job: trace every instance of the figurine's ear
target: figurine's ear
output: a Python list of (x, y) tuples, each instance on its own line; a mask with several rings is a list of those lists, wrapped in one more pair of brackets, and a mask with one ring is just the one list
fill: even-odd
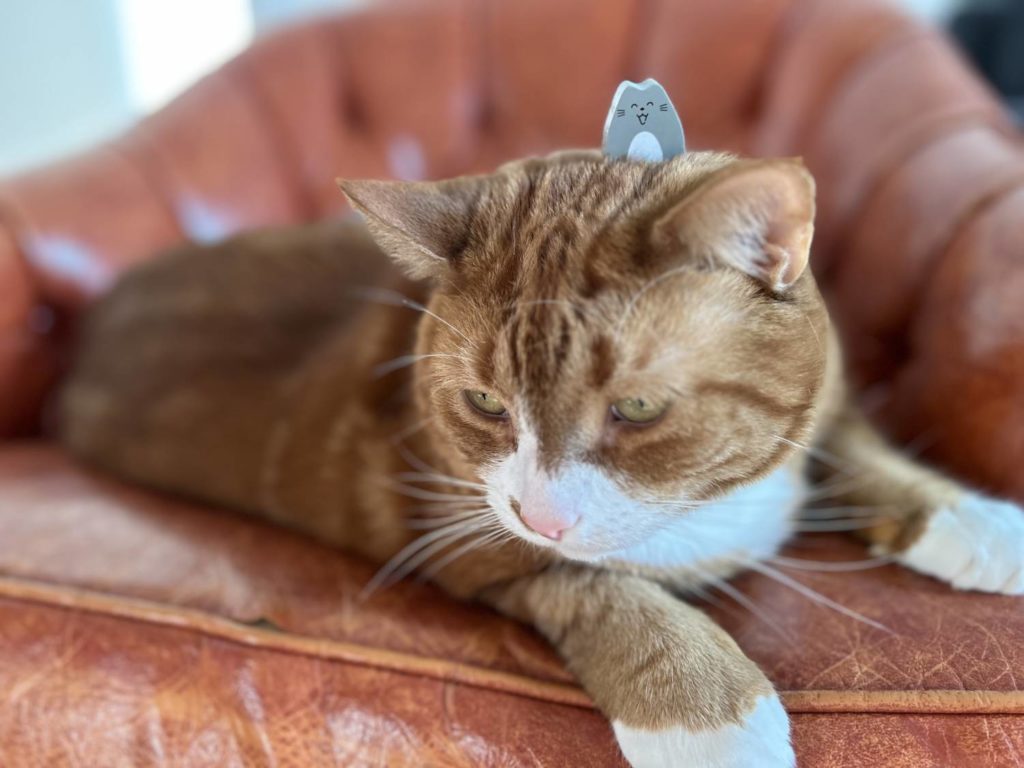
[(399, 263), (410, 276), (418, 279), (439, 277), (460, 259), (469, 241), (469, 227), (489, 177), (477, 176), (438, 182), (413, 182), (339, 179), (338, 184), (356, 209), (364, 215), (368, 228), (380, 247)]
[(783, 292), (799, 278), (807, 266), (813, 232), (815, 185), (812, 177), (800, 160), (770, 160), (766, 161), (739, 161), (715, 173), (686, 198), (667, 212), (655, 223), (654, 238), (668, 248), (683, 246), (694, 256), (736, 268), (758, 279), (773, 291)]

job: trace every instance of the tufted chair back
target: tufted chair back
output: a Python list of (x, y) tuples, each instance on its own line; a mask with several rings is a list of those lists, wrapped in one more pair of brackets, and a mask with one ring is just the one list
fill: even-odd
[(1019, 136), (998, 101), (967, 68), (939, 33), (912, 21), (884, 0), (399, 0), (375, 3), (271, 34), (123, 135), (83, 154), (0, 183), (0, 437), (36, 432), (71, 348), (76, 316), (124, 269), (182, 240), (215, 240), (243, 229), (302, 222), (336, 214), (344, 207), (334, 177), (442, 177), (491, 168), (508, 158), (568, 146), (596, 146), (612, 91), (620, 80), (655, 76), (666, 86), (682, 115), (691, 147), (726, 149), (754, 155), (802, 155), (819, 182), (819, 217), (813, 267), (831, 298), (859, 383), (872, 386), (879, 417), (901, 440), (921, 439), (931, 457), (994, 489), (1024, 495), (1024, 332), (1019, 298), (1024, 295), (1024, 159)]

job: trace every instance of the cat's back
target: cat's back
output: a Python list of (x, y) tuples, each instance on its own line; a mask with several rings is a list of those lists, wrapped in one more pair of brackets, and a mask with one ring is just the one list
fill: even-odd
[[(283, 322), (296, 322), (318, 314), (334, 317), (344, 313), (349, 306), (339, 294), (357, 282), (371, 285), (388, 281), (395, 272), (359, 222), (329, 221), (311, 225), (255, 231), (239, 235), (213, 245), (192, 244), (180, 246), (128, 271), (85, 315), (83, 342), (87, 346), (96, 336), (164, 322), (212, 321), (271, 315)], [(83, 356), (88, 358), (90, 351), (85, 345)]]
[(146, 484), (177, 489), (199, 488), (204, 496), (236, 506), (252, 506), (254, 478), (275, 418), (284, 406), (289, 382), (303, 362), (328, 337), (340, 334), (358, 317), (364, 303), (352, 298), (360, 289), (389, 285), (399, 278), (359, 222), (335, 222), (248, 233), (211, 246), (182, 246), (126, 273), (87, 313), (82, 324), (76, 359), (61, 395), (57, 421), (63, 440), (79, 457)]

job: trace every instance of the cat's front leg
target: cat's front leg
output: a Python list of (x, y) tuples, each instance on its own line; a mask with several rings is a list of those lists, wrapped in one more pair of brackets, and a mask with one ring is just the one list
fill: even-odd
[(630, 763), (637, 768), (700, 766), (704, 768), (779, 768), (795, 765), (787, 716), (770, 682), (727, 634), (700, 611), (673, 597), (658, 585), (638, 577), (597, 570), (568, 566), (519, 580), (491, 594), (487, 600), (511, 615), (534, 624), (559, 650), (567, 664), (612, 723), (620, 748)]
[(889, 447), (852, 406), (835, 423), (822, 442), (822, 463), (834, 477), (830, 503), (846, 504), (858, 509), (866, 521), (876, 517), (877, 522), (863, 531), (879, 552), (891, 553), (903, 565), (950, 583), (956, 588), (1016, 595), (1024, 594), (1024, 511), (1018, 505), (969, 490), (936, 472), (914, 462)]

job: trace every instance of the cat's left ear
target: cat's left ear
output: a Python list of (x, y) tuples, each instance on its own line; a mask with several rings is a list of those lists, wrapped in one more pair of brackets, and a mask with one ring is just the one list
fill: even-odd
[(813, 178), (800, 160), (741, 160), (715, 173), (694, 191), (660, 218), (655, 225), (654, 236), (668, 247), (683, 245), (690, 254), (713, 263), (723, 263), (751, 275), (776, 292), (783, 292), (798, 279), (807, 267), (814, 226), (815, 206), (815, 186)]
[(410, 276), (417, 279), (441, 277), (459, 260), (469, 240), (469, 227), (487, 183), (487, 176), (469, 176), (441, 182), (416, 182), (338, 179), (338, 184), (355, 208), (365, 216), (367, 226), (379, 246), (400, 264)]

